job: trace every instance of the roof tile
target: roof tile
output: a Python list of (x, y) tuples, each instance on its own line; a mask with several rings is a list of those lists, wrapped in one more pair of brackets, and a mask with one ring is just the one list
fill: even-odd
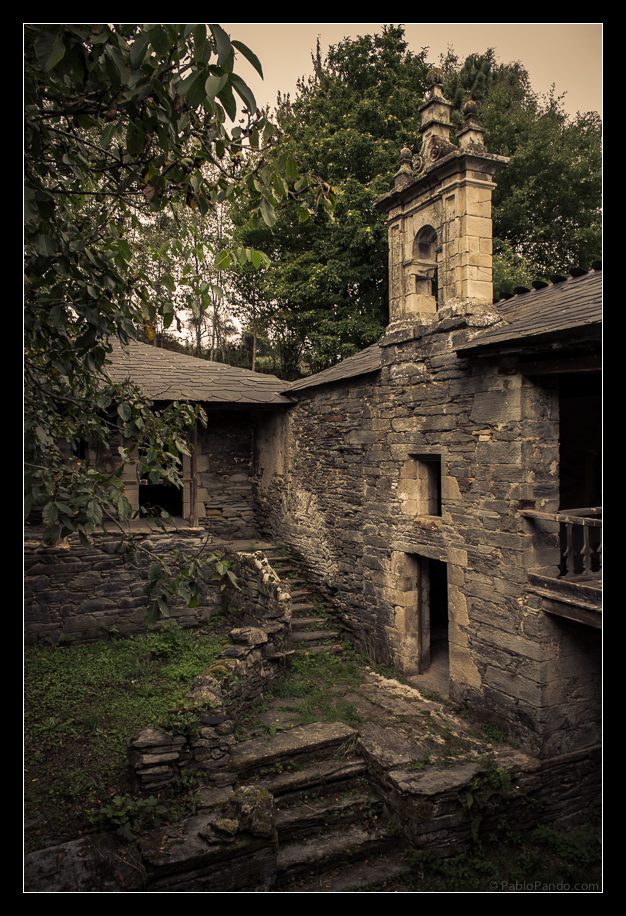
[(213, 403), (287, 404), (292, 401), (281, 393), (286, 388), (286, 383), (273, 376), (206, 360), (134, 341), (123, 347), (118, 341), (112, 341), (113, 350), (109, 356), (108, 371), (112, 381), (119, 383), (129, 379), (138, 385), (144, 395), (154, 400), (186, 400)]
[(457, 348), (458, 354), (503, 344), (512, 344), (519, 341), (531, 341), (536, 338), (557, 333), (602, 324), (602, 278), (600, 270), (588, 273), (521, 294), (499, 302), (496, 306), (506, 324), (481, 333), (471, 341)]

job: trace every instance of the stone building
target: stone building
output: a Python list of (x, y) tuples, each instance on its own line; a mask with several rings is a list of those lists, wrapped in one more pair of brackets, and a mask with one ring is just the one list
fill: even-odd
[(332, 601), (339, 621), (369, 656), (407, 674), (419, 674), (435, 664), (446, 668), (452, 698), (465, 702), (523, 741), (531, 752), (549, 756), (591, 747), (599, 741), (600, 628), (600, 371), (601, 273), (580, 271), (493, 304), (491, 205), (495, 177), (507, 160), (488, 152), (471, 103), (456, 146), (451, 140), (450, 107), (435, 79), (421, 110), (423, 141), (419, 156), (403, 149), (393, 188), (377, 204), (389, 219), (389, 326), (379, 342), (334, 367), (289, 385), (278, 379), (137, 344), (114, 350), (111, 373), (116, 381), (131, 376), (154, 400), (188, 399), (205, 403), (210, 421), (184, 471), (184, 491), (170, 492), (138, 482), (133, 464), (126, 469), (127, 492), (135, 507), (164, 503), (171, 515), (220, 539), (267, 537), (293, 548)]

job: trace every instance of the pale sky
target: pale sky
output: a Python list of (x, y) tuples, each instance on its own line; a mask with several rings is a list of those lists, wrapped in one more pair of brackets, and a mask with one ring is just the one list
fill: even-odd
[[(573, 24), (407, 23), (405, 29), (409, 48), (416, 53), (425, 45), (434, 64), (450, 45), (462, 60), (471, 52), (483, 52), (489, 47), (493, 47), (499, 60), (504, 63), (520, 60), (528, 71), (534, 92), (545, 93), (554, 82), (558, 94), (565, 92), (564, 107), (569, 114), (592, 110), (602, 112), (602, 23)], [(238, 55), (237, 70), (249, 84), (256, 96), (258, 105), (274, 104), (278, 90), (294, 94), (297, 78), (312, 72), (311, 55), (320, 36), (322, 53), (342, 39), (381, 31), (382, 24), (360, 23), (221, 23), (232, 38), (241, 40), (255, 52), (262, 63), (265, 77), (263, 82), (244, 58)]]

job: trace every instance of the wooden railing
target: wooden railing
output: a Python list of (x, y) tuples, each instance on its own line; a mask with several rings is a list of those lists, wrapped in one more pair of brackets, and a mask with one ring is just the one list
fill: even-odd
[(562, 578), (599, 578), (602, 565), (602, 507), (587, 507), (567, 510), (555, 513), (551, 513), (530, 509), (521, 510), (520, 515), (533, 520), (559, 523), (560, 563), (560, 574)]

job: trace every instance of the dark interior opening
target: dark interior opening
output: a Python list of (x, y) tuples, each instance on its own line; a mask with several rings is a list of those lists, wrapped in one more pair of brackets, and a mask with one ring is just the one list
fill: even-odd
[(438, 278), (438, 269), (439, 268), (435, 267), (434, 272), (431, 283), (431, 287), (432, 295), (436, 300), (437, 308), (439, 307), (438, 294), (439, 287)]
[(588, 507), (600, 507), (602, 502), (601, 479), (601, 382), (600, 373), (573, 374), (560, 376), (559, 397), (560, 420), (560, 510)]
[(150, 514), (160, 514), (160, 510), (164, 510), (172, 517), (183, 518), (183, 493), (182, 488), (178, 488), (170, 484), (149, 484), (142, 481), (139, 487), (139, 509), (150, 510)]
[(447, 563), (431, 559), (429, 563), (430, 621), (431, 655), (437, 647), (447, 652), (448, 642), (448, 600)]

